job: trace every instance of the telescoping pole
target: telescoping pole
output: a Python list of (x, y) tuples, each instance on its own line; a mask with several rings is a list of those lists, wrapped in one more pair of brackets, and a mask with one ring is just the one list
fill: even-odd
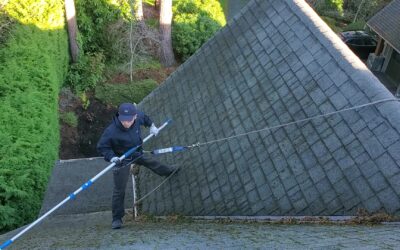
[[(82, 191), (88, 188), (99, 178), (115, 166), (115, 163), (113, 163), (109, 165), (99, 173), (84, 184), (74, 192), (72, 193), (57, 205), (43, 215), (39, 218), (30, 224), (24, 229), (16, 235), (9, 240), (0, 245), (0, 250), (4, 249), (11, 244), (18, 238), (37, 224), (43, 220), (52, 213), (60, 207), (70, 200), (71, 200), (75, 199), (76, 195)], [(131, 149), (119, 158), (121, 161), (136, 151), (141, 145), (140, 145)], [(172, 121), (169, 118), (163, 125), (159, 127), (159, 130), (161, 130), (165, 127)], [(155, 135), (151, 134), (150, 134), (143, 140), (143, 144)]]

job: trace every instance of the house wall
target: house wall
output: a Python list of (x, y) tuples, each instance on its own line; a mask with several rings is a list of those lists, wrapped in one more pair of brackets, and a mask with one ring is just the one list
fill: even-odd
[(382, 54), (385, 59), (381, 69), (381, 72), (386, 72), (386, 70), (388, 66), (390, 60), (387, 59), (390, 59), (391, 55), (392, 55), (393, 49), (389, 44), (385, 42), (385, 44)]
[(391, 56), (390, 56), (386, 70), (386, 74), (396, 82), (398, 86), (400, 83), (400, 55), (397, 51), (393, 50), (392, 51)]

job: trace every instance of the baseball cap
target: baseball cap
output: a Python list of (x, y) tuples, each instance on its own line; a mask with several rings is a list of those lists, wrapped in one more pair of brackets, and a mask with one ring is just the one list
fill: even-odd
[(130, 103), (122, 103), (119, 107), (118, 112), (119, 116), (118, 117), (120, 121), (132, 121), (133, 117), (137, 114), (137, 111), (135, 105)]

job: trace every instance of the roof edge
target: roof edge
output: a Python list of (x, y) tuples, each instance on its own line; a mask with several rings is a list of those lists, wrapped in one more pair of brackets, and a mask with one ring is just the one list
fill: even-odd
[(368, 83), (369, 87), (373, 86), (378, 94), (373, 96), (367, 95), (370, 99), (372, 101), (393, 97), (393, 95), (381, 84), (379, 80), (367, 67), (333, 31), (309, 5), (304, 0), (286, 0), (287, 4), (300, 19), (306, 24), (319, 31), (314, 34), (317, 40), (318, 40), (323, 44), (329, 44), (325, 48), (334, 59), (340, 66), (354, 81), (362, 90)]

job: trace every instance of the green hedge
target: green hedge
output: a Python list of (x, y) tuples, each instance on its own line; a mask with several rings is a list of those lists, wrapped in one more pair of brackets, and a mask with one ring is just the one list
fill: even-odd
[(218, 29), (225, 25), (226, 22), (224, 13), (220, 3), (218, 0), (177, 0), (173, 2), (173, 11), (174, 15), (173, 20), (172, 35), (173, 47), (178, 56), (183, 60), (185, 60), (189, 57), (204, 43), (210, 38), (211, 38)]
[(0, 49), (0, 142), (0, 231), (8, 230), (26, 224), (36, 217), (38, 213), (51, 169), (58, 156), (59, 139), (58, 108), (58, 93), (65, 76), (68, 65), (68, 40), (64, 25), (64, 0), (48, 0), (44, 1), (30, 0), (10, 0), (4, 9), (8, 16), (15, 21), (10, 37)]

